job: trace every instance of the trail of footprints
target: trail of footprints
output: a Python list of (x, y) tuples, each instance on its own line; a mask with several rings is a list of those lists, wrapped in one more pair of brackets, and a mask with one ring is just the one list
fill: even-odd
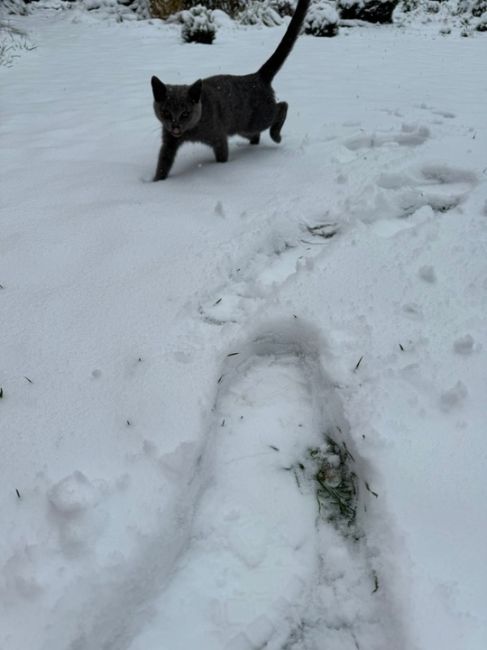
[[(320, 365), (320, 350), (314, 333), (298, 320), (290, 323), (274, 323), (243, 346), (225, 363), (215, 405), (215, 420), (212, 446), (214, 483), (205, 494), (195, 520), (194, 538), (198, 540), (187, 569), (191, 585), (196, 585), (198, 602), (206, 602), (206, 611), (212, 611), (211, 626), (205, 618), (197, 632), (204, 641), (199, 646), (224, 650), (316, 650), (327, 647), (337, 650), (400, 650), (408, 646), (391, 594), (367, 546), (368, 521), (365, 512), (376, 505), (367, 484), (367, 469), (354, 451), (348, 458), (357, 479), (357, 521), (351, 536), (322, 516), (312, 492), (317, 487), (307, 469), (311, 450), (323, 450), (328, 435), (349, 451), (355, 448), (337, 396)], [(377, 194), (383, 198), (374, 225), (379, 235), (390, 236), (414, 224), (416, 216), (426, 207), (435, 218), (460, 207), (478, 181), (473, 172), (444, 165), (431, 164), (412, 167), (404, 171), (380, 174), (376, 182)], [(254, 270), (251, 262), (246, 276), (229, 284), (230, 289), (199, 308), (200, 315), (209, 325), (244, 322), (298, 269), (301, 259), (326, 252), (326, 246), (341, 230), (337, 223), (307, 226), (304, 234), (277, 254), (270, 254), (267, 268)], [(179, 580), (175, 592), (168, 598), (166, 624), (170, 624), (184, 595), (185, 584)], [(397, 144), (418, 146), (429, 136), (426, 130), (405, 131)], [(215, 567), (210, 589), (203, 566)], [(181, 643), (181, 648), (194, 644), (193, 630)], [(366, 141), (355, 141), (350, 148), (367, 146)], [(289, 516), (294, 517), (290, 535)]]
[[(91, 638), (98, 637), (104, 650), (144, 650), (149, 647), (212, 650), (390, 650), (404, 650), (408, 647), (380, 559), (367, 544), (371, 534), (369, 514), (381, 505), (367, 486), (368, 469), (358, 456), (335, 388), (322, 367), (319, 334), (292, 315), (289, 322), (271, 322), (235, 349), (227, 352), (202, 449), (194, 451), (188, 486), (192, 507), (176, 513), (167, 524), (178, 528), (178, 540), (172, 540), (174, 565), (159, 567), (156, 559), (148, 591), (141, 585), (140, 603), (151, 601), (150, 625), (143, 625), (136, 615), (133, 624), (100, 632), (99, 625), (72, 644), (73, 650), (91, 650)], [(210, 326), (246, 322), (306, 260), (324, 252), (342, 232), (338, 223), (320, 223), (313, 226), (302, 226), (294, 241), (268, 254), (267, 265), (251, 259), (245, 272), (229, 278), (224, 288), (199, 307), (199, 316)], [(382, 173), (376, 181), (377, 192), (388, 198), (373, 227), (394, 223), (381, 234), (392, 235), (409, 223), (426, 205), (436, 216), (460, 206), (478, 180), (472, 172), (432, 164), (394, 173)], [(354, 520), (349, 529), (332, 518), (318, 496), (316, 459), (330, 453), (330, 439), (336, 445), (337, 467), (346, 466), (346, 471), (354, 474)], [(165, 528), (150, 550), (156, 557), (157, 547), (172, 535)], [(367, 210), (356, 217), (367, 221)]]
[(229, 322), (237, 323), (242, 321), (257, 310), (259, 306), (275, 293), (276, 288), (282, 286), (287, 279), (296, 273), (300, 265), (308, 265), (313, 258), (322, 253), (328, 242), (339, 233), (339, 227), (337, 223), (325, 221), (314, 225), (301, 224), (299, 230), (292, 242), (286, 242), (280, 250), (267, 251), (267, 264), (262, 268), (260, 262), (250, 259), (243, 271), (240, 267), (229, 279), (228, 285), (222, 289), (220, 293), (199, 306), (199, 313), (203, 320), (209, 324), (220, 325)]
[(423, 207), (428, 206), (435, 213), (444, 213), (460, 206), (477, 182), (477, 177), (473, 172), (459, 168), (453, 168), (446, 165), (431, 164), (400, 173), (387, 173), (381, 174), (377, 182), (378, 186), (394, 194), (398, 209), (395, 216), (399, 218), (407, 218)]
[[(431, 164), (410, 167), (396, 172), (381, 172), (376, 179), (371, 196), (359, 196), (349, 209), (350, 215), (344, 207), (345, 220), (352, 216), (372, 226), (377, 234), (384, 237), (390, 237), (405, 229), (416, 226), (422, 220), (429, 217), (440, 218), (443, 214), (460, 208), (478, 182), (476, 174), (472, 171), (441, 164)], [(258, 263), (252, 259), (248, 260), (245, 269), (239, 268), (229, 277), (227, 283), (221, 290), (199, 306), (199, 314), (207, 324), (218, 325), (243, 322), (269, 300), (284, 283), (303, 266), (312, 263), (313, 258), (325, 253), (326, 249), (341, 232), (345, 224), (324, 221), (315, 225), (301, 225), (293, 241), (287, 242), (279, 251), (271, 250), (267, 251), (267, 262), (262, 269), (261, 254)]]

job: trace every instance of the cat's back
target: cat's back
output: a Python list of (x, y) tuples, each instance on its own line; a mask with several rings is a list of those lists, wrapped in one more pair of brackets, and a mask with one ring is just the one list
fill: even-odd
[(260, 98), (264, 98), (268, 96), (273, 96), (273, 92), (269, 85), (265, 84), (256, 73), (244, 75), (217, 75), (203, 79), (203, 90), (207, 93), (209, 97), (219, 101), (241, 104), (245, 104), (249, 101), (253, 103)]
[(203, 79), (202, 94), (202, 100), (207, 112), (215, 117), (229, 135), (246, 131), (250, 122), (255, 114), (266, 113), (273, 110), (274, 102), (274, 94), (272, 88), (261, 80), (256, 73), (241, 76), (233, 75), (217, 75)]

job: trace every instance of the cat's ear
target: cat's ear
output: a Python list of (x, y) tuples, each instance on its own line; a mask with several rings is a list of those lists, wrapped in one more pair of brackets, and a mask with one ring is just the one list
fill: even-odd
[(202, 81), (203, 80), (199, 79), (191, 85), (188, 91), (188, 95), (190, 99), (194, 104), (198, 103), (201, 97), (202, 85)]
[(154, 100), (157, 102), (162, 102), (166, 99), (166, 95), (167, 91), (166, 87), (156, 76), (152, 76), (151, 81), (152, 88)]

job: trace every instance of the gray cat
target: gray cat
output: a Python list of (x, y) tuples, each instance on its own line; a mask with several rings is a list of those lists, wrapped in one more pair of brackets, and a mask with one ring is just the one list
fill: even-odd
[(286, 118), (288, 106), (287, 102), (276, 102), (271, 82), (291, 51), (299, 34), (310, 0), (299, 0), (295, 12), (283, 37), (276, 50), (257, 72), (244, 76), (220, 75), (198, 80), (191, 85), (165, 85), (154, 75), (151, 80), (155, 114), (162, 124), (162, 141), (154, 181), (166, 179), (172, 166), (178, 149), (185, 142), (201, 142), (213, 148), (217, 162), (226, 162), (228, 158), (228, 136), (237, 134), (246, 138), (254, 145), (259, 144), (261, 132), (269, 128), (271, 137), (276, 143), (281, 141), (281, 130)]

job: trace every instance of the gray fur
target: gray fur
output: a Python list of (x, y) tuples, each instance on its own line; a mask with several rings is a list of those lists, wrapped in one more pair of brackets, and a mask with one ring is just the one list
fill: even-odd
[(260, 132), (270, 129), (270, 136), (276, 143), (281, 141), (280, 132), (286, 118), (288, 105), (284, 102), (276, 102), (271, 82), (294, 45), (310, 0), (299, 0), (295, 13), (279, 46), (267, 62), (255, 73), (243, 76), (219, 75), (199, 80), (190, 86), (184, 85), (165, 85), (156, 76), (151, 79), (154, 101), (154, 112), (163, 126), (161, 147), (154, 181), (167, 179), (179, 147), (185, 142), (200, 142), (212, 147), (217, 162), (226, 162), (228, 158), (228, 136), (240, 135), (255, 145), (260, 142)]

